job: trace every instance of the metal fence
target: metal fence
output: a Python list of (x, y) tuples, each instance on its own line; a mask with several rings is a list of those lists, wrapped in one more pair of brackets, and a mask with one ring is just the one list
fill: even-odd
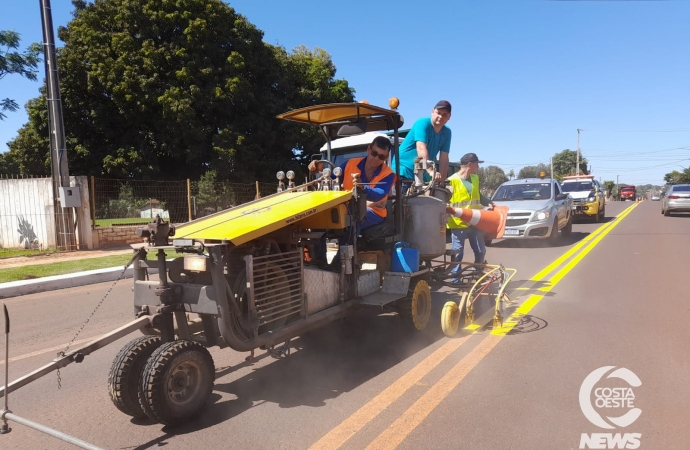
[(276, 192), (276, 183), (257, 183), (252, 184), (196, 181), (187, 180), (175, 181), (151, 181), (92, 178), (90, 191), (93, 226), (134, 225), (147, 222), (159, 215), (164, 219), (176, 223), (181, 223), (239, 205)]

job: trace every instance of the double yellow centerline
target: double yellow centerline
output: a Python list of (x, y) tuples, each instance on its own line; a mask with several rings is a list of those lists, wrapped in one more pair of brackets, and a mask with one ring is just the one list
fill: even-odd
[[(531, 295), (504, 323), (502, 327), (494, 330), (448, 372), (366, 448), (371, 450), (393, 449), (397, 447), (498, 343), (509, 332), (518, 324), (520, 319), (538, 304), (544, 296), (548, 292), (622, 220), (638, 205), (634, 203), (611, 221), (598, 229), (529, 280), (534, 283), (542, 282), (550, 274), (557, 270), (550, 280), (538, 289), (540, 294)], [(472, 337), (482, 326), (475, 325), (466, 328), (459, 339), (451, 339), (324, 436), (312, 446), (311, 450), (330, 450), (339, 448), (366, 425)], [(493, 310), (490, 310), (476, 321), (480, 323), (488, 323), (492, 317)]]

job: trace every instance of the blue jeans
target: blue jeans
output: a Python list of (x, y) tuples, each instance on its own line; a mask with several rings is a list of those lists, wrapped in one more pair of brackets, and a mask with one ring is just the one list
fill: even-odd
[[(484, 233), (480, 230), (474, 227), (467, 227), (469, 228), (451, 229), (452, 237), (452, 250), (458, 252), (453, 258), (453, 262), (459, 262), (463, 260), (465, 243), (465, 240), (468, 239), (475, 256), (474, 263), (480, 264), (484, 262), (486, 251)], [(452, 275), (457, 274), (461, 269), (460, 263), (451, 270)]]

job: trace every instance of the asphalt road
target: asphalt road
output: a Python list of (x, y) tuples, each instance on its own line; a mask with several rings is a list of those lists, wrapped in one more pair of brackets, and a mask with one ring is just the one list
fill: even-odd
[[(434, 292), (435, 310), (427, 331), (411, 334), (394, 315), (359, 314), (296, 339), (291, 356), (278, 360), (258, 351), (255, 364), (244, 362), (246, 354), (211, 348), (216, 367), (215, 390), (203, 416), (182, 428), (172, 429), (146, 421), (131, 420), (112, 405), (106, 389), (107, 373), (115, 355), (131, 335), (62, 370), (60, 390), (54, 373), (9, 395), (12, 412), (108, 449), (188, 448), (287, 449), (323, 448), (478, 449), (580, 449), (581, 439), (604, 439), (595, 433), (639, 435), (639, 449), (686, 449), (690, 440), (690, 382), (689, 331), (682, 325), (690, 310), (687, 294), (690, 247), (690, 216), (662, 217), (659, 202), (645, 202), (635, 206), (629, 203), (609, 203), (605, 223), (576, 223), (572, 236), (553, 247), (502, 241), (489, 248), (487, 260), (519, 270), (509, 288), (514, 316), (498, 329), (492, 329), (489, 299), (481, 300), (475, 324), (487, 325), (464, 331), (449, 339), (440, 333), (440, 309), (451, 293)], [(49, 361), (73, 336), (110, 287), (109, 283), (6, 299), (12, 319), (10, 378), (16, 378)], [(77, 342), (103, 334), (131, 320), (131, 281), (119, 282), (77, 338)], [(591, 372), (605, 366), (629, 368), (642, 382), (605, 377), (614, 371), (610, 368), (585, 398), (595, 405), (617, 392), (627, 400), (625, 408), (592, 408), (609, 429), (601, 428), (586, 419), (579, 400), (582, 383)], [(1, 449), (53, 449), (73, 447), (15, 423), (12, 433), (0, 436)], [(611, 424), (633, 407), (642, 410), (638, 419), (626, 427)]]

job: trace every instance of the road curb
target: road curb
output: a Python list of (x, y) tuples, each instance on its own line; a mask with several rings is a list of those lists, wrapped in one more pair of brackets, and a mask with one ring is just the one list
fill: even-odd
[[(123, 266), (99, 269), (68, 274), (44, 277), (30, 280), (24, 280), (4, 283), (0, 283), (0, 299), (8, 298), (60, 289), (82, 286), (86, 285), (111, 281), (115, 281), (122, 272)], [(133, 268), (128, 268), (123, 278), (132, 278), (133, 274)], [(148, 269), (149, 274), (156, 274), (158, 269)]]

